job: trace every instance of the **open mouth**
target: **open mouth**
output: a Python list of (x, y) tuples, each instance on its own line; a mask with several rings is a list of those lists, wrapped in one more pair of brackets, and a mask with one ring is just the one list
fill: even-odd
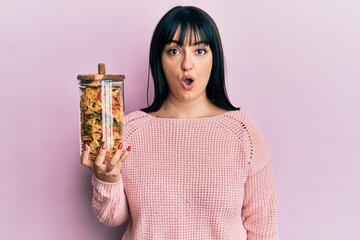
[(193, 80), (189, 78), (182, 81), (186, 84), (184, 85), (190, 86), (193, 82)]
[(182, 82), (181, 80), (183, 88), (186, 90), (191, 90), (194, 86), (194, 80), (192, 76), (189, 75), (185, 76), (184, 75)]

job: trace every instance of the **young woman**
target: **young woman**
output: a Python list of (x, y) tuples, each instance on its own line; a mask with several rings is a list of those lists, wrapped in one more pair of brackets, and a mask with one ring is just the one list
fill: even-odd
[(152, 38), (150, 50), (150, 64), (154, 85), (154, 100), (149, 107), (132, 113), (126, 116), (124, 142), (128, 145), (126, 150), (122, 143), (111, 161), (104, 161), (106, 149), (100, 150), (94, 163), (89, 160), (89, 147), (85, 147), (82, 156), (82, 163), (93, 171), (93, 210), (99, 220), (109, 226), (117, 226), (131, 220), (122, 239), (200, 239), (273, 240), (278, 239), (277, 228), (277, 203), (270, 159), (264, 139), (256, 124), (244, 113), (230, 103), (225, 90), (224, 63), (221, 40), (215, 23), (207, 13), (197, 7), (182, 7), (178, 6), (166, 13), (157, 25)]

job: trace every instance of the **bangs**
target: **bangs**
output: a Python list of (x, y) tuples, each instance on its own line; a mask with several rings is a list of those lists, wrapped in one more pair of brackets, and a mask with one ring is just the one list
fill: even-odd
[[(191, 45), (199, 43), (203, 43), (209, 45), (210, 43), (208, 35), (205, 33), (203, 29), (199, 28), (200, 27), (189, 22), (186, 23), (179, 23), (178, 26), (174, 27), (171, 31), (166, 40), (166, 44), (167, 44), (175, 40), (180, 46), (184, 46), (184, 44), (189, 44)], [(179, 39), (174, 39), (175, 34), (178, 29), (180, 30)]]
[[(165, 29), (164, 36), (164, 43), (167, 44), (174, 40), (178, 41), (178, 44), (182, 46), (187, 43), (187, 41), (191, 44), (197, 43), (201, 42), (210, 45), (214, 40), (212, 39), (214, 35), (211, 30), (211, 26), (209, 26), (209, 22), (203, 15), (197, 14), (191, 11), (182, 11), (172, 17), (168, 24), (169, 28)], [(180, 32), (179, 39), (174, 39), (175, 33), (179, 28)]]

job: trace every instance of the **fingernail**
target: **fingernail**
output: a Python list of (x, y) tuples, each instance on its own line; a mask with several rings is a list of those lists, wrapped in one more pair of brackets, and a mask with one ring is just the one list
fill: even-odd
[(106, 149), (106, 142), (104, 142), (102, 146), (102, 149)]
[(123, 146), (123, 143), (120, 143), (118, 147), (119, 150), (121, 150)]
[(88, 146), (85, 144), (83, 148), (83, 152), (84, 151), (88, 150)]
[(128, 146), (127, 149), (127, 151), (130, 151), (131, 150), (131, 146)]

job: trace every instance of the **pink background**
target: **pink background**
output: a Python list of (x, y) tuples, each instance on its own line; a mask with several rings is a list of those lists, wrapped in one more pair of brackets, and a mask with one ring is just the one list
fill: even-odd
[(120, 239), (121, 228), (109, 229), (98, 222), (92, 214), (90, 206), (91, 196), (90, 172), (79, 164), (78, 90), (76, 76), (81, 73), (95, 73), (99, 62), (107, 63), (107, 73), (122, 73), (126, 75), (126, 113), (145, 106), (148, 52), (151, 34), (159, 18), (169, 9), (177, 4), (196, 5), (207, 11), (216, 21), (221, 32), (226, 57), (229, 95), (233, 103), (251, 115), (261, 127), (271, 149), (279, 199), (280, 239), (303, 240), (325, 239), (330, 240), (360, 240), (360, 159), (359, 155), (360, 141), (360, 0), (251, 1), (211, 1), (207, 0), (181, 1), (155, 0), (142, 2), (132, 1), (68, 0), (38, 1), (0, 0), (0, 67), (1, 77), (0, 100), (0, 158), (0, 239), (74, 240)]

